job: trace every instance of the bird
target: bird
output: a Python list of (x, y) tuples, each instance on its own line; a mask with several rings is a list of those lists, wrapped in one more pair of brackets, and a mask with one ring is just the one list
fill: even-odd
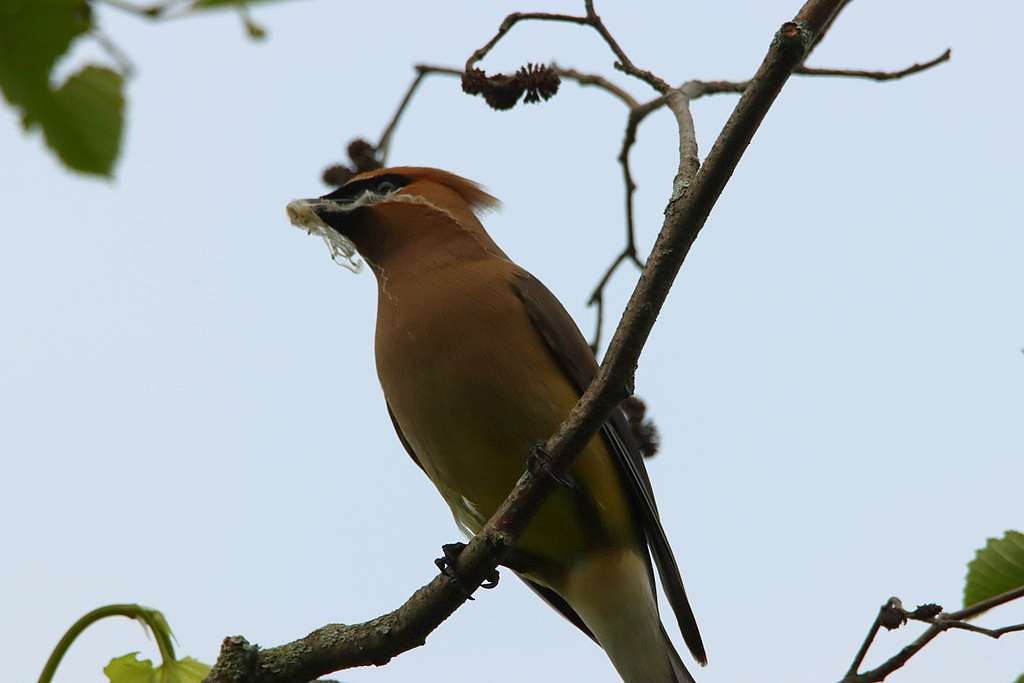
[[(554, 432), (598, 371), (595, 356), (567, 310), (541, 282), (510, 259), (485, 230), (479, 217), (500, 203), (479, 184), (448, 171), (425, 167), (392, 167), (360, 172), (334, 191), (319, 198), (295, 200), (286, 209), (292, 223), (326, 239), (333, 254), (351, 266), (359, 255), (376, 278), (378, 295), (375, 340), (376, 369), (392, 424), (402, 445), (447, 503), (458, 527), (469, 536), (479, 531), (512, 489), (534, 449)], [(503, 562), (538, 595), (602, 648), (625, 683), (690, 683), (694, 681), (664, 628), (658, 611), (655, 568), (688, 650), (702, 666), (707, 656), (676, 560), (663, 529), (643, 459), (623, 412), (617, 408), (584, 449), (553, 494), (541, 506)]]

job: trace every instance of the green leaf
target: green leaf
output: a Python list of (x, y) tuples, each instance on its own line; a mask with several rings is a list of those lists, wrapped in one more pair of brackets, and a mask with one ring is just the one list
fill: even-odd
[(90, 7), (85, 0), (0, 0), (0, 89), (9, 103), (21, 110), (23, 125), (27, 129), (35, 125), (41, 126), (47, 143), (70, 169), (109, 176), (120, 149), (124, 111), (123, 78), (111, 69), (93, 66), (84, 67), (55, 90), (50, 81), (51, 71), (58, 58), (66, 52), (74, 39), (88, 31), (92, 25)]
[(44, 105), (50, 91), (49, 74), (56, 60), (65, 53), (74, 39), (89, 30), (91, 23), (90, 7), (84, 0), (0, 0), (0, 88), (8, 102), (21, 108), (27, 119), (32, 119), (35, 108)]
[(155, 668), (150, 660), (138, 660), (138, 651), (111, 660), (103, 670), (111, 683), (201, 683), (208, 673), (211, 667), (190, 657), (164, 663)]
[(1024, 534), (1010, 529), (1002, 538), (989, 538), (984, 548), (978, 550), (975, 557), (968, 565), (968, 571), (964, 593), (964, 607), (969, 606), (1005, 592), (1024, 585)]
[(109, 176), (120, 151), (124, 120), (123, 76), (105, 67), (87, 66), (70, 77), (52, 96), (48, 108), (37, 113), (48, 145), (55, 151), (66, 166), (78, 171)]

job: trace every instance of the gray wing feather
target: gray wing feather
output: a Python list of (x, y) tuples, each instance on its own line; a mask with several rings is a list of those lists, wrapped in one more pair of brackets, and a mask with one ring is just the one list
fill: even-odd
[[(650, 482), (640, 451), (630, 431), (624, 413), (617, 408), (602, 428), (602, 434), (613, 455), (658, 571), (662, 586), (675, 615), (686, 644), (697, 661), (705, 665), (707, 657), (695, 618), (684, 588), (680, 571), (659, 517)], [(572, 319), (558, 300), (545, 286), (521, 268), (514, 273), (513, 288), (525, 307), (528, 315), (556, 360), (582, 395), (597, 372), (597, 363), (587, 343)]]

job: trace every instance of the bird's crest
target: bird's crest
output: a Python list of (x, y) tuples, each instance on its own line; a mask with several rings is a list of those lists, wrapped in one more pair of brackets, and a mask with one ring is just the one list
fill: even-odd
[(395, 175), (410, 179), (410, 183), (420, 180), (431, 182), (447, 187), (459, 195), (476, 213), (499, 208), (501, 204), (499, 200), (484, 190), (480, 184), (458, 175), (440, 169), (427, 167), (391, 167), (370, 171), (356, 175), (347, 184), (351, 184), (384, 175)]

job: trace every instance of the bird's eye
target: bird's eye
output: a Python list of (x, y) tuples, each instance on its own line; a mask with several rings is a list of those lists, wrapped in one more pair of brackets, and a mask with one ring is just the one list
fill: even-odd
[(377, 194), (385, 195), (391, 193), (397, 189), (397, 185), (393, 182), (389, 180), (383, 180), (377, 185), (376, 190)]

